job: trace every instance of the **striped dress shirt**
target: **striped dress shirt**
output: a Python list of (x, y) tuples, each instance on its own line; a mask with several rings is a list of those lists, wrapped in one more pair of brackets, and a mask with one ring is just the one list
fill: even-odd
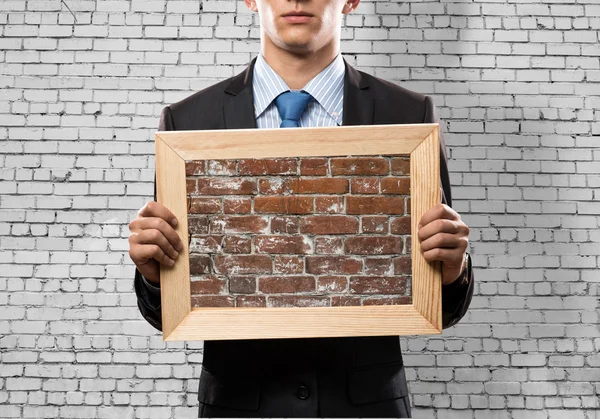
[[(310, 94), (314, 99), (309, 104), (300, 121), (300, 127), (327, 127), (338, 126), (342, 124), (345, 66), (342, 56), (338, 54), (332, 63), (306, 84), (302, 90)], [(279, 94), (291, 90), (283, 80), (267, 63), (261, 53), (257, 58), (254, 68), (253, 81), (254, 110), (258, 128), (280, 128), (281, 118), (274, 100)]]

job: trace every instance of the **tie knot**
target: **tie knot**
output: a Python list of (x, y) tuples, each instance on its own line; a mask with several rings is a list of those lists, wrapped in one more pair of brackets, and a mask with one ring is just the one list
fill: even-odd
[(306, 109), (309, 103), (312, 99), (312, 97), (309, 93), (302, 91), (288, 91), (281, 94), (275, 99), (275, 103), (282, 121), (280, 127), (284, 128), (287, 127), (300, 127), (300, 120), (301, 116)]

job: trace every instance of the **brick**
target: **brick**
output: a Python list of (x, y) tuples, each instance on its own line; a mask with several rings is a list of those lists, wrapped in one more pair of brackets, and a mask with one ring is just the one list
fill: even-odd
[(315, 212), (320, 213), (339, 214), (344, 212), (344, 197), (340, 196), (315, 196)]
[(410, 179), (408, 178), (386, 177), (381, 179), (381, 190), (382, 194), (389, 194), (410, 195)]
[(332, 158), (330, 161), (331, 169), (331, 173), (333, 176), (356, 175), (366, 176), (373, 175), (387, 175), (390, 169), (389, 161), (383, 158), (369, 158), (360, 157), (356, 158)]
[(222, 278), (215, 275), (204, 275), (197, 277), (193, 277), (191, 281), (191, 295), (202, 294), (220, 294), (225, 292), (227, 284), (225, 278)]
[(223, 212), (226, 214), (247, 214), (251, 212), (251, 198), (246, 198), (241, 197), (237, 198), (223, 198)]
[(350, 292), (357, 294), (404, 294), (406, 290), (406, 278), (398, 276), (377, 277), (375, 276), (352, 276), (350, 279)]
[(252, 241), (250, 237), (228, 235), (223, 238), (221, 250), (225, 253), (251, 253), (251, 249)]
[(359, 222), (357, 218), (348, 216), (338, 215), (329, 215), (325, 216), (321, 215), (311, 215), (313, 216), (301, 217), (299, 225), (299, 232), (302, 234), (317, 234), (321, 235), (330, 234), (354, 234), (358, 233)]
[(256, 181), (242, 178), (220, 178), (216, 177), (212, 178), (206, 177), (197, 178), (197, 190), (200, 195), (247, 195), (256, 193), (257, 188)]
[(351, 187), (350, 189), (352, 194), (376, 194), (380, 192), (379, 183), (379, 178), (359, 178), (351, 179)]
[(216, 273), (229, 275), (248, 274), (257, 274), (272, 273), (272, 262), (270, 256), (264, 255), (214, 255), (214, 269)]
[(257, 175), (293, 175), (297, 173), (297, 163), (296, 159), (288, 158), (284, 158), (280, 159), (240, 159), (238, 162), (238, 170), (240, 175), (256, 176)]
[(324, 254), (343, 254), (343, 237), (315, 237), (314, 241), (315, 245), (315, 253)]
[(329, 298), (320, 296), (270, 296), (267, 301), (267, 307), (323, 307), (329, 305)]
[(268, 226), (268, 219), (262, 216), (249, 215), (245, 216), (215, 216), (211, 218), (209, 231), (213, 234), (250, 233), (266, 233)]
[(405, 214), (405, 199), (402, 197), (374, 196), (348, 196), (346, 202), (347, 207), (346, 214), (381, 214), (400, 215)]
[(273, 259), (273, 273), (292, 274), (298, 274), (304, 272), (304, 259), (298, 256), (276, 255)]
[(254, 207), (255, 213), (293, 214), (308, 214), (312, 212), (314, 206), (313, 197), (307, 196), (283, 196), (269, 197), (257, 196), (254, 200)]
[(314, 292), (316, 288), (314, 276), (262, 276), (258, 278), (258, 290), (263, 293), (268, 294), (293, 293), (307, 293)]
[(189, 200), (188, 209), (188, 214), (213, 214), (220, 213), (222, 210), (221, 198), (212, 198), (194, 197)]
[(402, 253), (403, 241), (401, 237), (391, 237), (387, 236), (383, 237), (378, 236), (368, 237), (356, 236), (354, 237), (348, 237), (345, 242), (344, 252), (347, 254), (375, 255), (392, 254)]
[(342, 194), (349, 191), (349, 183), (347, 179), (339, 178), (319, 178), (315, 179), (303, 178), (287, 179), (287, 189), (294, 194)]
[(328, 159), (324, 158), (304, 158), (300, 160), (300, 176), (323, 176), (327, 175), (328, 171)]
[(256, 253), (267, 253), (271, 254), (275, 253), (298, 254), (302, 254), (313, 253), (313, 246), (311, 241), (305, 236), (285, 236), (273, 235), (271, 236), (256, 236), (254, 239), (254, 248)]
[(316, 274), (356, 274), (362, 270), (362, 261), (358, 258), (347, 256), (306, 256), (306, 272)]

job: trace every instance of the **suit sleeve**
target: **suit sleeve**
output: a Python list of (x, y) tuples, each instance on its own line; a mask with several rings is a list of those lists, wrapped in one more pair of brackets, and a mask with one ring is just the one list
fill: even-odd
[[(461, 285), (456, 282), (448, 285), (442, 285), (442, 312), (443, 328), (448, 328), (459, 322), (461, 318), (465, 315), (472, 299), (474, 284), (474, 275), (470, 258), (467, 268), (467, 273), (469, 280), (467, 284)], [(445, 143), (440, 129), (440, 171), (442, 195), (442, 203), (452, 207), (452, 199)], [(430, 97), (426, 96), (426, 107), (423, 123), (440, 123), (435, 107)]]
[[(134, 279), (134, 287), (137, 298), (138, 307), (143, 317), (154, 327), (159, 330), (162, 330), (161, 308), (161, 301), (160, 288), (152, 285), (144, 278), (136, 267)], [(163, 110), (160, 117), (159, 127), (158, 131), (171, 131), (175, 130), (170, 109), (167, 105)], [(156, 179), (154, 185), (154, 200), (156, 200)]]

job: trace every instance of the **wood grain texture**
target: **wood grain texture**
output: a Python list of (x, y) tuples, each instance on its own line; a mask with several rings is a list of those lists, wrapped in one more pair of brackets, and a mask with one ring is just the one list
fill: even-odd
[(189, 276), (189, 259), (187, 209), (185, 175), (185, 161), (156, 134), (155, 139), (156, 166), (157, 201), (169, 209), (178, 218), (178, 224), (175, 229), (184, 244), (184, 248), (180, 253), (176, 263), (172, 268), (161, 265), (160, 277), (161, 281), (162, 321), (163, 339), (168, 337), (172, 333), (191, 311), (191, 295)]
[(214, 130), (206, 131), (171, 131), (158, 133), (184, 160), (286, 157), (325, 156), (352, 155), (356, 156), (384, 154), (410, 154), (431, 131), (435, 128), (438, 124), (404, 124), (398, 125), (364, 126), (344, 126), (329, 128), (286, 128), (285, 136), (277, 129)]
[(390, 306), (332, 307), (281, 308), (195, 308), (166, 340), (173, 341), (187, 340), (201, 336), (205, 340), (250, 339), (362, 336), (409, 335), (435, 334), (440, 332), (411, 305)]
[(172, 210), (181, 222), (176, 229), (184, 243), (188, 245), (186, 194), (185, 161), (209, 159), (264, 158), (274, 157), (411, 155), (411, 229), (413, 237), (413, 305), (401, 305), (336, 307), (269, 307), (265, 308), (223, 307), (191, 308), (189, 255), (187, 247), (179, 257), (174, 268), (161, 268), (163, 332), (164, 340), (219, 340), (226, 339), (396, 335), (429, 334), (441, 332), (441, 272), (439, 266), (427, 264), (420, 254), (416, 237), (416, 226), (421, 215), (432, 206), (440, 202), (439, 175), (439, 124), (412, 124), (405, 125), (366, 126), (272, 130), (174, 131), (156, 133), (158, 201)]
[(439, 263), (430, 264), (426, 261), (421, 253), (417, 233), (419, 220), (428, 209), (441, 202), (439, 159), (440, 148), (439, 141), (439, 128), (436, 128), (427, 136), (411, 154), (411, 212), (413, 287), (413, 307), (431, 322), (433, 327), (441, 332), (442, 328), (441, 297), (441, 267)]

